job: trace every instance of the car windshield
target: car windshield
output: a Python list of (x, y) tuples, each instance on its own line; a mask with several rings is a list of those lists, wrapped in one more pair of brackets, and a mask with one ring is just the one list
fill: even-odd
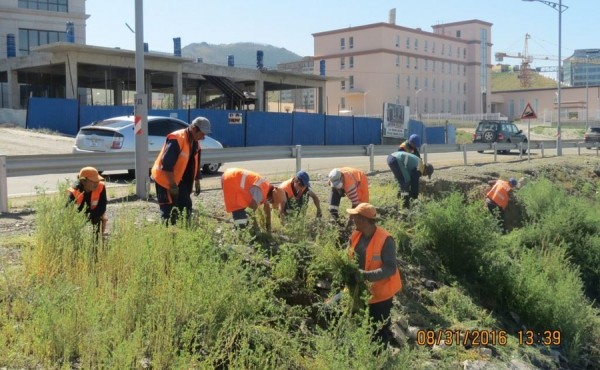
[(591, 127), (590, 130), (590, 132), (596, 133), (600, 133), (600, 127)]

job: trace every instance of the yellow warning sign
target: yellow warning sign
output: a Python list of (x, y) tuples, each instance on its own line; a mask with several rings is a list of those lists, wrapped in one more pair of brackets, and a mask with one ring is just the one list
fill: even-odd
[(521, 116), (521, 119), (537, 119), (537, 116), (530, 104), (528, 102)]

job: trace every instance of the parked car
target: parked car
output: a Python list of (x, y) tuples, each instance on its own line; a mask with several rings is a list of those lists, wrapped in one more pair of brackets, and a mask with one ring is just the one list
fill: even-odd
[(584, 136), (584, 140), (587, 149), (592, 149), (592, 147), (598, 147), (600, 144), (600, 127), (589, 127), (585, 133)]
[[(133, 152), (135, 149), (134, 126), (134, 116), (120, 116), (97, 121), (80, 129), (76, 137), (73, 153), (84, 153)], [(148, 116), (148, 135), (149, 151), (160, 151), (165, 141), (165, 137), (172, 132), (187, 127), (188, 123), (172, 117)], [(223, 147), (220, 142), (208, 136), (200, 142), (202, 149), (222, 149)], [(223, 163), (209, 163), (203, 165), (203, 172), (210, 174), (216, 173)], [(133, 173), (131, 169), (128, 172)]]
[[(507, 121), (485, 120), (479, 122), (475, 132), (473, 135), (473, 143), (491, 143), (495, 142), (500, 143), (519, 143), (521, 142), (526, 144), (528, 141), (527, 137), (513, 122)], [(498, 152), (510, 153), (510, 150), (499, 150)], [(521, 152), (526, 153), (528, 149), (524, 148)], [(481, 153), (484, 151), (479, 151), (477, 152)]]

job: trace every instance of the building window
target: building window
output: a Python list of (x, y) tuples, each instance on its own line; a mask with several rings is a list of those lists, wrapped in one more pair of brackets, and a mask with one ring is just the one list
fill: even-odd
[(452, 85), (451, 81), (449, 81), (448, 87), (448, 91), (451, 95), (452, 91)]
[(441, 91), (443, 93), (445, 93), (445, 80), (442, 80)]
[(432, 83), (432, 91), (435, 92), (436, 88), (436, 82), (435, 78), (433, 78)]
[(340, 60), (340, 69), (345, 69), (345, 57), (341, 57)]
[(435, 47), (436, 45), (434, 40), (432, 43), (432, 53), (435, 54)]
[(340, 38), (340, 49), (343, 50), (345, 49), (345, 38)]
[(417, 57), (415, 57), (415, 64), (414, 68), (417, 69), (418, 69), (419, 61)]
[(25, 29), (19, 29), (19, 55), (29, 55), (31, 48), (37, 46), (62, 41), (66, 41), (66, 32), (50, 31), (39, 30)]
[(465, 83), (463, 83), (463, 94), (466, 95), (467, 93), (467, 84)]
[(424, 64), (424, 69), (427, 71), (429, 67), (429, 63), (428, 59), (425, 59)]
[(466, 59), (467, 57), (467, 52), (466, 48), (464, 49), (463, 50), (463, 58)]
[(436, 101), (433, 97), (432, 99), (432, 112), (435, 113), (436, 111)]
[(341, 97), (340, 100), (340, 105), (341, 109), (345, 109), (346, 107), (346, 101), (345, 97)]
[(407, 96), (406, 101), (406, 106), (409, 106), (410, 108), (410, 96)]
[(406, 48), (409, 49), (410, 47), (410, 38), (411, 37), (407, 36), (406, 41)]
[(424, 51), (427, 52), (428, 52), (428, 40), (425, 40), (424, 43)]
[(428, 90), (429, 85), (429, 81), (427, 77), (426, 77), (424, 81), (424, 86), (425, 90)]
[(410, 82), (411, 84), (410, 76), (407, 76), (406, 79), (406, 84), (407, 90), (410, 90)]
[(353, 49), (354, 44), (354, 40), (353, 37), (349, 37), (349, 49)]
[(451, 57), (452, 55), (452, 47), (453, 46), (449, 45), (448, 50), (448, 56)]
[(444, 73), (445, 73), (445, 62), (441, 62), (441, 66), (442, 68), (441, 72)]
[(354, 89), (354, 76), (349, 76), (349, 89)]
[(415, 89), (416, 90), (420, 89), (419, 88), (419, 81), (418, 77), (415, 77), (415, 83), (414, 81)]
[(349, 58), (349, 68), (353, 68), (354, 66), (354, 58), (355, 57), (351, 56)]
[(399, 47), (400, 43), (400, 35), (397, 35), (396, 38), (395, 46), (398, 47)]
[(63, 12), (68, 12), (68, 0), (18, 0), (18, 7), (20, 8), (33, 9), (46, 11)]
[(400, 75), (397, 75), (396, 78), (396, 88), (400, 88)]
[(415, 38), (414, 43), (414, 50), (418, 50), (418, 40), (419, 39)]
[(436, 68), (436, 61), (434, 60), (432, 60), (432, 71), (435, 72)]
[(346, 82), (347, 81), (344, 80), (340, 81), (340, 88), (341, 90), (345, 90), (346, 88)]
[(442, 44), (441, 55), (445, 55), (445, 44)]
[(406, 67), (409, 68), (410, 68), (410, 58), (408, 55), (406, 58)]
[(463, 66), (463, 75), (466, 76), (466, 66), (467, 65)]
[(461, 38), (461, 32), (462, 31), (458, 30), (456, 32), (456, 38)]
[(401, 62), (400, 56), (398, 54), (396, 57), (396, 66), (399, 66)]
[(426, 96), (424, 103), (424, 111), (425, 113), (429, 113), (428, 106), (428, 99)]

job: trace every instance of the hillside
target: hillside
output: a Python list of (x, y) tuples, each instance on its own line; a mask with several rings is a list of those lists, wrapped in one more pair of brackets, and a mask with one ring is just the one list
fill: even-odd
[[(522, 90), (526, 88), (521, 87), (519, 77), (519, 72), (514, 72), (492, 72), (492, 91)], [(529, 89), (557, 87), (556, 81), (552, 79), (536, 73), (532, 73), (532, 85)]]
[(257, 50), (262, 50), (264, 54), (263, 61), (264, 67), (271, 69), (276, 69), (277, 64), (281, 63), (290, 62), (302, 59), (303, 57), (284, 48), (276, 47), (271, 45), (247, 42), (241, 42), (229, 44), (210, 44), (204, 42), (200, 43), (192, 43), (182, 48), (182, 54), (184, 57), (197, 58), (202, 58), (204, 63), (223, 65), (227, 65), (228, 55), (234, 55), (235, 67), (256, 68), (256, 56)]

